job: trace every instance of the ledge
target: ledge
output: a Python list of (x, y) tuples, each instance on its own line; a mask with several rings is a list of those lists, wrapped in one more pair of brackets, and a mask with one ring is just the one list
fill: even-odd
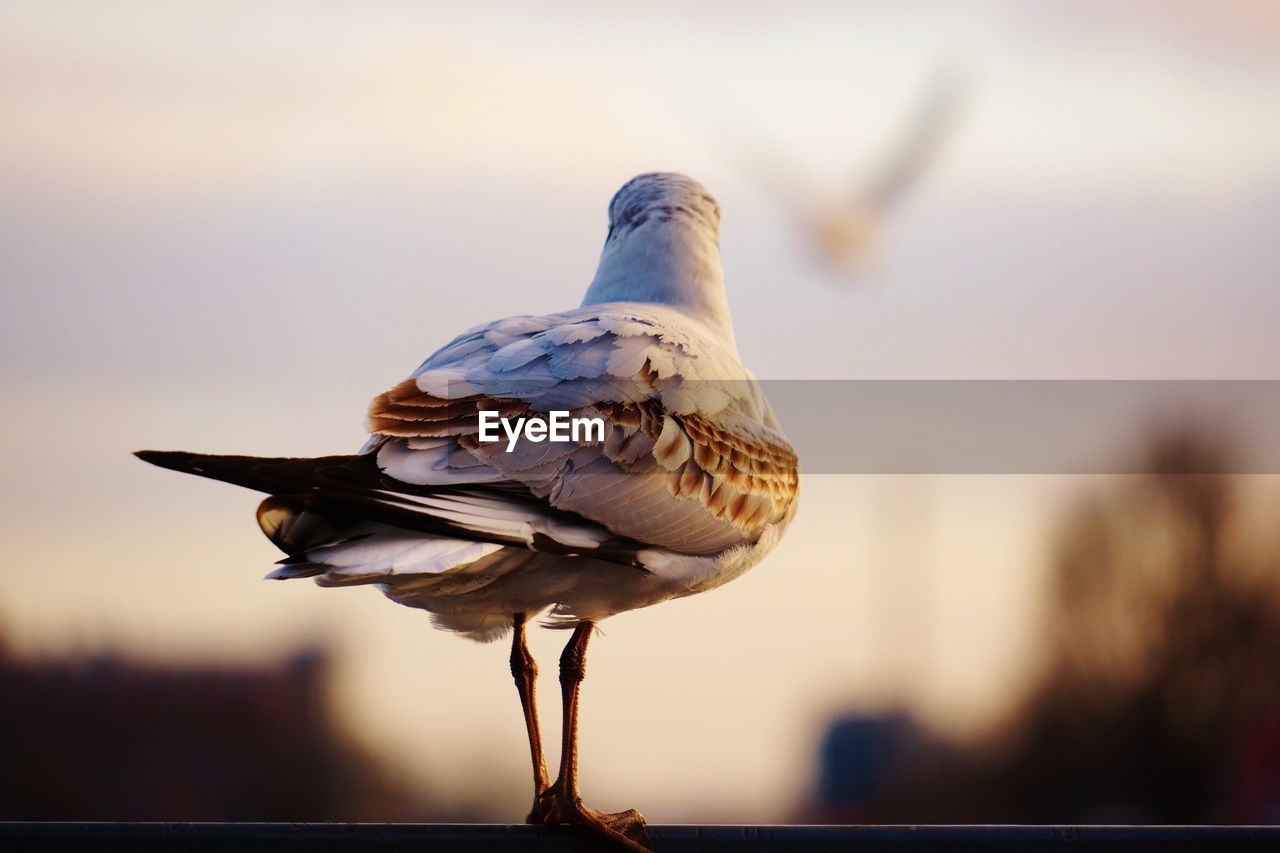
[[(104, 823), (0, 822), (0, 849), (32, 851), (181, 851), (188, 853), (279, 851), (428, 851), (588, 851), (613, 849), (580, 832), (566, 828), (469, 824)], [(1068, 826), (670, 826), (649, 826), (650, 836), (657, 851), (806, 851), (843, 850), (902, 853), (978, 851), (1142, 851), (1256, 851), (1280, 849), (1280, 827)]]

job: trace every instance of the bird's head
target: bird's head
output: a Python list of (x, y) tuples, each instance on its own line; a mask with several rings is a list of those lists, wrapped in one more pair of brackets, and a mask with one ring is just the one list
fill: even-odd
[(719, 205), (707, 189), (695, 180), (679, 173), (646, 173), (631, 179), (618, 190), (609, 204), (609, 240), (617, 239), (649, 223), (671, 223), (704, 231), (714, 240), (718, 238), (720, 211)]
[(582, 304), (587, 305), (621, 302), (655, 303), (675, 307), (719, 334), (724, 344), (733, 347), (733, 333), (724, 288), (718, 241), (720, 209), (712, 194), (697, 181), (677, 173), (647, 173), (634, 178), (620, 188), (609, 205), (609, 231), (595, 277)]

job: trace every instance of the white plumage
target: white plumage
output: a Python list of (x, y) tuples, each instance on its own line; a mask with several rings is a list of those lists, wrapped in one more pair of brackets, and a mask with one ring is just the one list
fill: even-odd
[[(702, 186), (679, 174), (642, 175), (621, 188), (610, 206), (610, 230), (595, 277), (580, 308), (555, 314), (503, 318), (467, 331), (433, 354), (404, 382), (373, 400), (369, 414), (370, 437), (358, 457), (319, 459), (314, 471), (299, 466), (306, 461), (145, 453), (150, 461), (272, 492), (258, 514), (263, 530), (289, 555), (268, 578), (312, 577), (324, 587), (378, 583), (389, 598), (433, 613), (437, 625), (483, 641), (499, 637), (511, 626), (512, 614), (550, 612), (549, 625), (569, 626), (715, 587), (759, 561), (778, 539), (795, 511), (797, 460), (752, 375), (742, 366), (736, 350), (718, 253), (719, 207)], [(560, 410), (605, 421), (605, 441), (481, 443), (477, 412), (487, 409), (515, 417)]]
[[(521, 542), (484, 548), (455, 540), (409, 536), (390, 526), (355, 542), (320, 544), (301, 553), (306, 562), (270, 573), (275, 578), (315, 575), (324, 586), (378, 582), (391, 599), (435, 613), (437, 624), (485, 641), (504, 634), (512, 612), (552, 609), (552, 624), (567, 626), (715, 587), (756, 563), (777, 540), (795, 510), (796, 461), (754, 379), (738, 360), (720, 277), (715, 228), (719, 213), (705, 191), (687, 178), (651, 176), (638, 183), (665, 185), (638, 206), (627, 198), (637, 181), (622, 190), (611, 208), (617, 220), (583, 307), (557, 314), (506, 318), (469, 330), (430, 356), (408, 381), (374, 401), (370, 414), (371, 437), (363, 449), (390, 478), (419, 486), (517, 483), (553, 508), (578, 515), (576, 524), (549, 518), (541, 506), (496, 495), (473, 497), (466, 508), (425, 496), (412, 499), (425, 510), (478, 533)], [(604, 443), (521, 443), (514, 449), (476, 442), (476, 409), (497, 404), (540, 412), (563, 410), (606, 419), (608, 434)], [(634, 540), (630, 565), (592, 553), (613, 536)], [(685, 248), (687, 257), (665, 257), (657, 264), (639, 249), (655, 241)], [(537, 535), (574, 549), (579, 556), (540, 552)], [(720, 436), (700, 443), (689, 424), (704, 424)], [(614, 410), (622, 405), (640, 413), (635, 423), (621, 423)], [(654, 301), (593, 301), (623, 291)], [(666, 211), (682, 204), (699, 208), (698, 218)]]

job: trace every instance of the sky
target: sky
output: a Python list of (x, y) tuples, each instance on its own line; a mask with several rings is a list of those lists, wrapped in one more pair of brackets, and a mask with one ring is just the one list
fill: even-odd
[[(36, 655), (114, 649), (149, 658), (270, 658), (313, 643), (334, 651), (342, 712), (369, 743), (422, 778), (450, 778), (454, 796), (498, 790), (514, 816), (526, 799), (523, 733), (503, 650), (430, 631), (423, 614), (391, 605), (372, 590), (338, 591), (259, 581), (277, 555), (252, 524), (255, 495), (145, 467), (127, 454), (144, 446), (291, 456), (357, 449), (365, 405), (460, 330), (495, 317), (576, 307), (600, 252), (609, 196), (636, 172), (683, 170), (710, 186), (724, 209), (721, 245), (740, 352), (757, 375), (774, 379), (937, 378), (1274, 378), (1280, 358), (1280, 243), (1280, 10), (1268, 1), (663, 4), (603, 12), (591, 4), (248, 3), (0, 3), (0, 9), (0, 408), (1, 632), (11, 648)], [(782, 820), (809, 783), (820, 726), (835, 711), (905, 705), (945, 732), (975, 731), (997, 714), (1035, 667), (1047, 538), (1063, 505), (1093, 481), (1084, 477), (806, 476), (800, 514), (780, 548), (758, 569), (717, 592), (610, 619), (594, 645), (584, 702), (584, 788), (596, 808), (640, 807), (652, 820)], [(893, 218), (868, 273), (849, 284), (817, 264), (786, 211), (739, 167), (743, 128), (761, 128), (823, 185), (851, 188), (873, 168), (939, 62), (962, 69), (973, 93), (935, 167)], [(540, 631), (533, 648), (549, 673), (562, 635)], [(552, 680), (545, 682), (545, 725), (557, 724)]]

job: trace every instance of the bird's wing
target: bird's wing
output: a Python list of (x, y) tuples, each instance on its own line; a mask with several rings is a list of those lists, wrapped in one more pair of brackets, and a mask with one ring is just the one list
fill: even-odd
[[(758, 387), (731, 350), (679, 312), (656, 306), (616, 303), (548, 316), (510, 318), (469, 331), (429, 358), (411, 378), (373, 400), (369, 412), (370, 450), (387, 476), (418, 486), (515, 482), (557, 510), (569, 511), (599, 524), (615, 536), (685, 553), (714, 553), (754, 537), (789, 513), (798, 485), (797, 458), (777, 426)], [(605, 439), (534, 443), (521, 438), (509, 453), (505, 442), (480, 442), (478, 412), (493, 409), (510, 418), (559, 410), (604, 421)]]
[(349, 545), (359, 524), (367, 523), (457, 540), (512, 546), (562, 555), (590, 554), (602, 560), (639, 566), (636, 554), (649, 545), (612, 534), (600, 524), (569, 511), (558, 509), (516, 483), (433, 485), (410, 484), (380, 469), (372, 454), (311, 458), (273, 458), (200, 454), (178, 451), (139, 451), (138, 457), (159, 466), (228, 482), (272, 495), (259, 507), (258, 520), (265, 534), (291, 557), (281, 562), (286, 566), (302, 556), (307, 562), (320, 546)]
[(856, 207), (882, 215), (901, 200), (919, 180), (936, 157), (954, 126), (968, 95), (968, 81), (954, 68), (940, 66), (933, 74), (907, 122), (877, 170), (868, 179), (859, 185), (851, 201)]
[(734, 99), (726, 91), (717, 99), (721, 110), (716, 135), (721, 138), (719, 144), (743, 176), (802, 222), (809, 222), (823, 215), (831, 196), (829, 189), (807, 166), (802, 157), (779, 137), (769, 123), (752, 117), (744, 105), (734, 103)]

